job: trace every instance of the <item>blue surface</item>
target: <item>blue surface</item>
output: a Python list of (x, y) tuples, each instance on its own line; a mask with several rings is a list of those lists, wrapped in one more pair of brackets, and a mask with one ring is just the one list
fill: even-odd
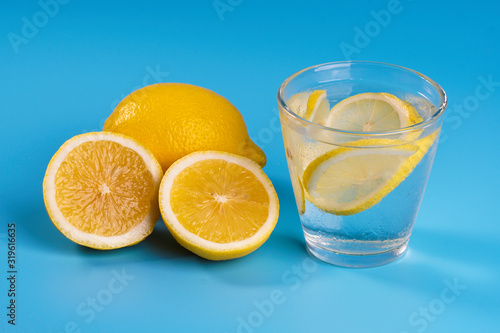
[[(41, 5), (34, 1), (3, 3), (0, 15), (0, 184), (0, 332), (464, 332), (500, 332), (500, 288), (500, 222), (498, 217), (500, 93), (500, 35), (498, 2), (447, 1), (371, 0), (341, 3), (307, 1), (303, 3), (233, 0), (207, 1), (144, 1), (132, 2), (71, 1), (48, 9), (51, 15), (44, 15)], [(277, 189), (281, 205), (279, 223), (269, 240), (257, 251), (241, 259), (224, 262), (210, 262), (198, 258), (177, 245), (160, 221), (150, 238), (136, 246), (103, 253), (73, 244), (55, 229), (45, 211), (41, 188), (44, 171), (52, 155), (64, 141), (77, 134), (100, 129), (119, 99), (142, 85), (161, 81), (182, 82), (205, 86), (230, 99), (242, 112), (252, 137), (266, 152), (269, 164), (264, 168)], [(313, 261), (307, 254), (292, 194), (277, 117), (276, 92), (281, 82), (292, 73), (311, 65), (348, 58), (381, 61), (413, 68), (435, 79), (447, 91), (450, 102), (433, 170), (406, 256), (386, 266), (370, 269), (345, 269)], [(16, 223), (16, 326), (8, 325), (7, 225)], [(369, 35), (363, 38), (359, 31), (367, 29)]]

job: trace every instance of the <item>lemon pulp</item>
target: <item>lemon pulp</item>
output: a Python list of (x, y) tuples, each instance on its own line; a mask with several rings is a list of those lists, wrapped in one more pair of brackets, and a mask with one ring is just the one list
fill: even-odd
[(148, 213), (151, 205), (151, 199), (155, 193), (153, 177), (146, 166), (141, 156), (131, 149), (122, 146), (116, 142), (106, 141), (92, 141), (82, 143), (70, 152), (60, 166), (55, 176), (56, 196), (56, 202), (61, 212), (68, 222), (81, 231), (102, 236), (113, 236), (125, 234), (141, 222)]
[(183, 170), (175, 179), (171, 192), (171, 206), (174, 213), (188, 231), (204, 239), (219, 243), (226, 243), (240, 241), (251, 237), (259, 230), (266, 221), (269, 214), (269, 197), (263, 185), (256, 179), (255, 175), (243, 167), (236, 164), (222, 160), (202, 160)]
[(325, 123), (325, 125), (333, 128), (357, 132), (368, 132), (392, 130), (398, 129), (412, 125), (422, 121), (422, 118), (413, 106), (391, 94), (385, 93), (363, 93), (352, 96), (341, 101), (333, 107)]
[(177, 161), (167, 170), (160, 186), (159, 199), (161, 214), (166, 225), (176, 240), (183, 246), (197, 255), (210, 260), (226, 260), (243, 256), (255, 250), (267, 240), (275, 226), (279, 215), (278, 197), (271, 182), (259, 165), (247, 158), (225, 152), (211, 151), (191, 153)]

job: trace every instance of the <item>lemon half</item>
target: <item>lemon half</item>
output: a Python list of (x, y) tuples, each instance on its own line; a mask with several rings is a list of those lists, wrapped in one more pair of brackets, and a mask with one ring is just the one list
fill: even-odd
[(279, 212), (278, 198), (273, 186), (258, 164), (247, 158), (223, 152), (207, 151), (193, 153), (175, 162), (165, 174), (160, 187), (159, 202), (163, 220), (175, 239), (183, 246), (201, 257), (212, 260), (224, 260), (243, 256), (255, 250), (267, 240), (276, 224)]
[(133, 139), (120, 134), (104, 132), (81, 134), (72, 138), (62, 145), (49, 163), (43, 183), (43, 191), (46, 208), (53, 223), (67, 238), (79, 244), (96, 249), (114, 249), (138, 243), (150, 234), (159, 217), (158, 190), (162, 175), (161, 166), (150, 151)]

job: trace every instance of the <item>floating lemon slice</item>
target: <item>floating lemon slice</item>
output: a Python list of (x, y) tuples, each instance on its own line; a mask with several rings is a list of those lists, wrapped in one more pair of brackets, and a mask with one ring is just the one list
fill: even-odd
[(81, 134), (65, 142), (53, 157), (48, 166), (43, 184), (43, 191), (46, 208), (53, 223), (67, 238), (79, 244), (96, 249), (114, 249), (138, 243), (150, 234), (159, 217), (159, 210), (157, 198), (158, 190), (162, 175), (162, 168), (150, 151), (133, 139), (120, 134), (105, 132)]
[(309, 92), (302, 92), (294, 95), (288, 99), (287, 104), (290, 109), (296, 114), (299, 116), (304, 118), (306, 114), (307, 110), (307, 106), (309, 97), (311, 93)]
[(293, 163), (293, 161), (289, 161), (289, 169), (290, 177), (292, 181), (292, 186), (296, 201), (297, 208), (299, 213), (299, 215), (303, 215), (305, 212), (305, 201), (303, 185), (299, 176), (297, 173), (296, 167)]
[(212, 260), (224, 260), (243, 256), (255, 250), (267, 240), (276, 224), (279, 212), (278, 198), (273, 186), (258, 164), (247, 158), (223, 152), (206, 151), (191, 154), (175, 162), (166, 172), (160, 187), (160, 207), (164, 222), (177, 241), (183, 246), (199, 256)]
[(313, 122), (324, 125), (330, 111), (330, 107), (326, 92), (325, 90), (316, 90), (312, 92), (304, 92), (298, 93), (292, 96), (287, 102), (287, 104), (291, 110), (301, 117)]
[(327, 95), (325, 90), (314, 90), (310, 95), (308, 100), (305, 118), (310, 121), (322, 125), (324, 125), (330, 111), (329, 101), (328, 100)]
[(423, 120), (415, 108), (407, 102), (402, 100), (391, 94), (385, 93), (362, 93), (345, 99), (334, 106), (325, 122), (325, 126), (348, 131), (359, 132), (369, 132), (393, 130), (404, 128), (418, 123)]
[(309, 164), (304, 173), (303, 180), (306, 196), (312, 203), (322, 210), (338, 215), (351, 215), (367, 210), (379, 202), (394, 189), (409, 175), (422, 159), (436, 138), (437, 132), (411, 144), (398, 140), (373, 139), (355, 141), (347, 144), (351, 147), (342, 147), (331, 151), (319, 157)]

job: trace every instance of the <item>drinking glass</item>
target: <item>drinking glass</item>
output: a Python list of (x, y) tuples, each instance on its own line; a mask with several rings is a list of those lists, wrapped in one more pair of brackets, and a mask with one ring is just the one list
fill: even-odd
[[(406, 250), (422, 199), (436, 151), (440, 131), (447, 102), (446, 94), (438, 84), (428, 77), (410, 69), (383, 63), (360, 61), (343, 61), (318, 65), (301, 70), (285, 80), (280, 87), (277, 96), (282, 130), (289, 172), (308, 251), (315, 257), (335, 265), (350, 267), (371, 267), (388, 263), (400, 257)], [(302, 99), (302, 108), (306, 108), (307, 98), (316, 90), (325, 90), (330, 107), (349, 97), (363, 93), (388, 93), (413, 106), (423, 120), (413, 125), (393, 130), (373, 132), (369, 131), (356, 132), (324, 126), (307, 120), (297, 106), (297, 100)], [(340, 164), (342, 160), (347, 161), (347, 173), (359, 169), (368, 174), (366, 182), (352, 181), (329, 168), (336, 163), (336, 168), (345, 171)], [(387, 164), (387, 170), (375, 170)], [(342, 197), (335, 189), (342, 189)], [(350, 198), (342, 198), (349, 192)]]

